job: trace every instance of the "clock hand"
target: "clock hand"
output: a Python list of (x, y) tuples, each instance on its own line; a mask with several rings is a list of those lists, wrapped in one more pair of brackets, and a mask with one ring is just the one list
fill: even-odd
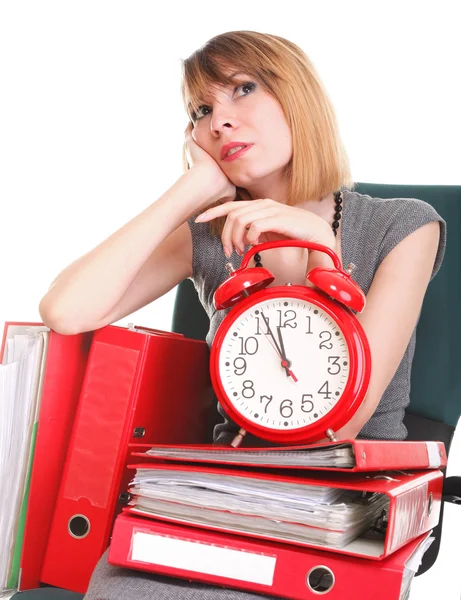
[(278, 326), (276, 327), (280, 345), (282, 357), (284, 360), (288, 361), (287, 356), (286, 358), (286, 353), (282, 336), (281, 332), (281, 328), (282, 327)]
[[(274, 347), (281, 358), (283, 359), (282, 353), (281, 350), (278, 345), (276, 340), (270, 327), (269, 321), (261, 310), (261, 315), (267, 327), (268, 332), (272, 338), (273, 342), (274, 343), (270, 342)], [(288, 377), (289, 373), (288, 366), (283, 364), (283, 361), (282, 363), (282, 367), (285, 368)]]
[(277, 351), (279, 355), (283, 358), (282, 355), (281, 349), (280, 349), (272, 331), (270, 327), (269, 320), (265, 316), (261, 310), (261, 315), (267, 327), (269, 333), (272, 338), (273, 341)]
[(278, 345), (273, 333), (270, 327), (269, 321), (261, 310), (261, 315), (267, 327), (269, 333), (272, 338), (274, 344), (277, 352), (282, 359), (281, 366), (285, 369), (287, 376), (292, 376), (295, 381), (297, 380), (293, 373), (292, 373), (288, 367), (288, 362), (282, 351)]
[(265, 338), (276, 352), (280, 357), (280, 353), (278, 349), (274, 344), (274, 343), (271, 339), (266, 336), (265, 337)]
[(294, 374), (289, 368), (291, 365), (291, 361), (287, 358), (283, 340), (281, 332), (281, 327), (277, 325), (277, 332), (280, 344), (282, 361), (282, 367), (284, 367), (287, 373), (287, 376), (291, 376), (296, 383), (298, 380)]
[(285, 368), (287, 372), (287, 376), (291, 376), (296, 383), (298, 380), (293, 372), (288, 368), (290, 364), (288, 361), (282, 360), (281, 366)]

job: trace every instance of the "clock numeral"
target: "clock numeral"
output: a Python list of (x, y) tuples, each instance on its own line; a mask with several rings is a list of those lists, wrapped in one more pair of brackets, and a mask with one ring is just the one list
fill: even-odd
[[(277, 310), (277, 311), (279, 315), (279, 327), (284, 328), (288, 326), (291, 328), (295, 328), (297, 327), (297, 323), (295, 322), (294, 324), (290, 324), (291, 321), (295, 321), (297, 317), (297, 315), (296, 311), (292, 310), (286, 310), (284, 313), (284, 317), (286, 317), (284, 322), (282, 325), (282, 312), (281, 310)], [(291, 314), (294, 316), (289, 316)]]
[[(243, 357), (236, 357), (233, 363), (234, 369), (235, 367), (234, 373), (239, 376), (243, 375), (246, 371), (247, 366), (246, 361)], [(238, 366), (237, 361), (241, 361), (240, 364), (242, 366)]]
[[(256, 318), (257, 326), (257, 331), (255, 335), (259, 335), (263, 334), (267, 336), (268, 334), (269, 336), (269, 330), (265, 322), (263, 321), (262, 331), (261, 328), (260, 323), (260, 319), (258, 316), (254, 318)], [(264, 329), (265, 327), (266, 331), (264, 331)]]
[(303, 394), (301, 404), (301, 410), (306, 413), (311, 413), (314, 409), (314, 404), (312, 400), (313, 396), (312, 394)]
[[(255, 394), (254, 387), (254, 382), (250, 380), (245, 380), (243, 383), (242, 396), (247, 399), (253, 398)], [(245, 384), (250, 384), (248, 385)]]
[(258, 340), (254, 337), (242, 338), (244, 337), (239, 337), (241, 344), (241, 350), (239, 354), (242, 355), (248, 354), (249, 355), (253, 355), (257, 352), (259, 347)]
[(268, 406), (273, 399), (273, 396), (261, 396), (260, 398), (260, 402), (267, 400), (264, 411), (265, 413), (266, 415)]
[[(341, 368), (338, 362), (341, 358), (338, 356), (329, 356), (328, 359), (328, 363), (332, 362), (332, 364), (328, 369), (328, 373), (331, 375), (336, 375), (340, 373)], [(332, 370), (334, 366), (338, 370)]]
[(310, 315), (306, 315), (307, 321), (308, 319), (307, 331), (304, 333), (309, 334), (313, 334), (312, 330), (311, 329), (311, 317)]
[(281, 416), (285, 418), (289, 418), (293, 415), (292, 400), (288, 399), (286, 399), (281, 402), (280, 408), (280, 412)]
[(325, 400), (327, 400), (331, 399), (331, 392), (329, 389), (329, 385), (328, 379), (318, 391), (317, 393), (319, 394), (323, 394), (325, 398)]
[[(333, 344), (329, 343), (332, 337), (332, 335), (330, 331), (322, 331), (319, 335), (320, 339), (322, 340), (320, 344), (319, 345), (319, 349), (326, 349), (330, 350), (333, 348)], [(325, 337), (325, 339), (322, 338)]]

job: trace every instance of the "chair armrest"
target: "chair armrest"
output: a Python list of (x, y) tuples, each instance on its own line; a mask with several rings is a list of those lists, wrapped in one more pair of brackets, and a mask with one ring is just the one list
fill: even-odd
[(461, 476), (451, 476), (445, 478), (442, 495), (442, 499), (444, 502), (448, 502), (461, 505)]

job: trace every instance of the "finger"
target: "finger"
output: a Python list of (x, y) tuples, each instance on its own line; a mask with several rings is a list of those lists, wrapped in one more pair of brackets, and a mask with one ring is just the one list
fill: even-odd
[(206, 222), (218, 217), (225, 216), (234, 211), (252, 204), (258, 201), (253, 200), (249, 201), (228, 202), (216, 207), (209, 209), (198, 216), (195, 222)]
[(246, 232), (246, 238), (249, 244), (254, 245), (258, 242), (260, 236), (264, 233), (270, 232), (279, 234), (294, 239), (304, 239), (306, 231), (301, 231), (299, 223), (289, 221), (281, 218), (280, 214), (272, 214), (262, 218), (256, 218), (251, 224), (249, 228)]
[(237, 211), (233, 211), (228, 215), (224, 225), (223, 230), (221, 235), (224, 246), (230, 249), (234, 247), (240, 254), (244, 254), (245, 248), (250, 242), (247, 238), (247, 234), (255, 220), (264, 220), (274, 215), (276, 208), (271, 206), (257, 207), (251, 205)]
[[(241, 255), (244, 251), (244, 240), (246, 228), (247, 228), (260, 212), (255, 207), (252, 203), (249, 203), (244, 206), (236, 206), (233, 211), (229, 211), (222, 230), (221, 235), (223, 246), (228, 248), (232, 252), (234, 247)], [(241, 204), (240, 202), (235, 204)]]
[(237, 221), (231, 216), (233, 215), (235, 216), (237, 211), (234, 211), (228, 215), (224, 223), (223, 228), (221, 234), (222, 244), (225, 249), (226, 247), (231, 254), (235, 248), (237, 252), (241, 254), (244, 249), (242, 247), (242, 243), (237, 241), (237, 232), (240, 228), (241, 231), (240, 236), (240, 240), (242, 239), (245, 226), (240, 224), (243, 221)]

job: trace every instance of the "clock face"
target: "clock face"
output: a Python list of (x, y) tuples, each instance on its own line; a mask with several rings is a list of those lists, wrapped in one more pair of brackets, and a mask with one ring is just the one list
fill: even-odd
[(236, 410), (249, 421), (266, 428), (287, 431), (310, 425), (322, 418), (335, 407), (346, 387), (350, 371), (350, 356), (345, 336), (335, 320), (319, 306), (304, 299), (289, 297), (277, 297), (254, 304), (236, 318), (224, 337), (219, 355), (218, 366), (223, 389)]

